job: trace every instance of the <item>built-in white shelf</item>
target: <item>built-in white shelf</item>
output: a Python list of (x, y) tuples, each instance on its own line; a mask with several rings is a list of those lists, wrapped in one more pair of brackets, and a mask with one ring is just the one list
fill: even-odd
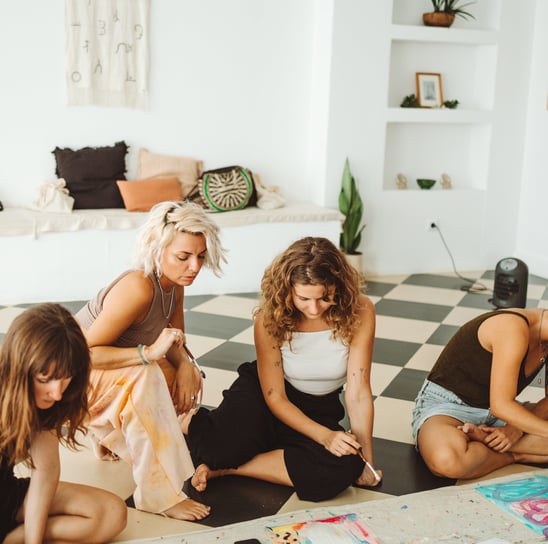
[(411, 25), (392, 25), (391, 30), (391, 39), (397, 41), (412, 41), (417, 42), (444, 43), (478, 45), (495, 45), (498, 41), (498, 32), (493, 30), (457, 29), (451, 28), (431, 27)]
[(414, 123), (421, 124), (425, 123), (464, 124), (481, 124), (490, 123), (492, 119), (492, 111), (441, 108), (399, 108), (387, 108), (386, 119), (386, 123)]
[[(431, 3), (424, 0), (392, 0), (392, 23), (389, 28), (390, 40), (390, 59), (387, 101), (385, 115), (385, 144), (383, 182), (382, 190), (401, 194), (400, 198), (409, 198), (412, 193), (423, 201), (437, 194), (442, 199), (451, 199), (452, 195), (469, 193), (471, 198), (485, 191), (487, 184), (490, 154), (499, 35), (501, 0), (487, 0), (468, 6), (476, 18), (468, 21), (458, 20), (449, 28), (423, 26), (422, 13), (432, 10)], [(458, 108), (401, 108), (400, 104), (407, 95), (417, 94), (415, 80), (416, 73), (440, 73), (442, 88), (442, 101), (459, 100)], [(420, 190), (414, 180), (421, 177), (439, 180), (442, 173), (448, 173), (454, 181), (454, 189), (444, 190), (438, 184), (431, 190)], [(398, 191), (395, 179), (400, 172), (407, 176), (409, 189)]]

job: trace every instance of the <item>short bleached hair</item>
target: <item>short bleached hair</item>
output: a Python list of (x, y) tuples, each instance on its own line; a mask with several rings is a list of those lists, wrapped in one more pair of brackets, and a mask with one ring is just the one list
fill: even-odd
[(226, 263), (225, 251), (221, 244), (218, 225), (214, 221), (199, 205), (189, 202), (166, 201), (155, 205), (150, 211), (148, 219), (139, 231), (134, 261), (134, 266), (138, 269), (142, 269), (145, 275), (157, 274), (161, 275), (160, 259), (163, 251), (173, 240), (178, 232), (204, 236), (207, 248), (204, 265), (212, 270), (216, 276), (221, 276), (221, 263)]

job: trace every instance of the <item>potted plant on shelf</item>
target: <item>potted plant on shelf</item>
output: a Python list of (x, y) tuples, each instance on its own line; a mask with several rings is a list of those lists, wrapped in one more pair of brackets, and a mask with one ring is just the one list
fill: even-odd
[(423, 15), (423, 23), (427, 26), (434, 26), (449, 27), (453, 24), (455, 17), (460, 17), (464, 19), (470, 18), (475, 19), (473, 15), (464, 8), (468, 7), (476, 2), (472, 2), (462, 3), (462, 0), (431, 0), (434, 10), (433, 12), (425, 13)]
[(351, 172), (348, 157), (345, 162), (339, 196), (339, 209), (345, 217), (342, 226), (342, 231), (340, 235), (340, 247), (347, 257), (350, 263), (361, 273), (361, 254), (358, 250), (361, 240), (361, 235), (365, 225), (361, 225), (363, 213), (363, 202), (358, 190), (356, 182)]

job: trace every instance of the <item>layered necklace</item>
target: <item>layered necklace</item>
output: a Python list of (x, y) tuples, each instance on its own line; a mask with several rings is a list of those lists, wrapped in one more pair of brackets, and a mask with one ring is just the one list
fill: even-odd
[(541, 312), (539, 323), (539, 349), (541, 354), (543, 353), (540, 359), (540, 364), (543, 365), (548, 357), (548, 342), (542, 340), (542, 327), (543, 317), (546, 310), (544, 308)]
[[(172, 287), (170, 292), (166, 293), (162, 287), (159, 275), (154, 274), (154, 278), (155, 277), (161, 292), (162, 314), (166, 320), (169, 320), (173, 307), (174, 300), (175, 294), (175, 286)], [(166, 313), (166, 297), (169, 297), (169, 303), (168, 308)]]

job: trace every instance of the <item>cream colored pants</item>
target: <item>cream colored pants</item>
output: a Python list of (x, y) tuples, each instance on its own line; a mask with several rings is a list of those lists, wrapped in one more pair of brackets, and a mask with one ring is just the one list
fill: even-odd
[(169, 391), (175, 376), (175, 369), (165, 360), (162, 364), (142, 365), (110, 370), (91, 370), (90, 419), (89, 427), (95, 454), (99, 457), (105, 457), (112, 452), (131, 465), (136, 488), (134, 494), (135, 508), (154, 513), (162, 512), (187, 498), (182, 491), (183, 484), (194, 472), (194, 467), (183, 435), (180, 428)]

